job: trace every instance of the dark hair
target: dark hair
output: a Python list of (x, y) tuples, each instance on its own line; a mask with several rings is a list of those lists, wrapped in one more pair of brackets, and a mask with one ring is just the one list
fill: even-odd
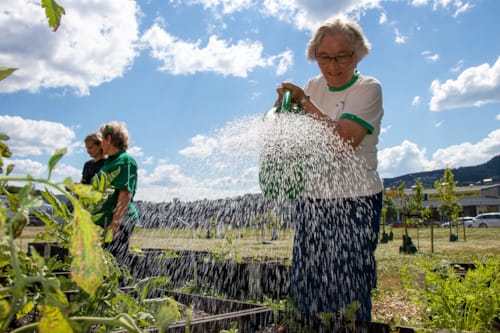
[(91, 142), (95, 145), (100, 145), (102, 142), (103, 137), (102, 136), (100, 132), (93, 132), (95, 133), (91, 133), (86, 136), (84, 142)]

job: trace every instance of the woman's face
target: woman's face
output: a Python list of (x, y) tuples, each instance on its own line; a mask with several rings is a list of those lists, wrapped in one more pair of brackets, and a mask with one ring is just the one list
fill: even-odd
[(113, 146), (111, 143), (111, 139), (112, 139), (111, 135), (104, 135), (104, 137), (102, 141), (101, 146), (105, 155), (111, 155), (112, 153)]
[(329, 86), (332, 87), (340, 87), (349, 82), (352, 78), (357, 65), (356, 55), (355, 54), (352, 46), (345, 36), (341, 35), (329, 36), (331, 35), (325, 35), (322, 39), (316, 50), (316, 59), (319, 67)]
[(90, 157), (94, 158), (98, 158), (101, 157), (102, 153), (102, 150), (101, 145), (95, 143), (91, 141), (86, 141), (85, 144), (86, 149)]

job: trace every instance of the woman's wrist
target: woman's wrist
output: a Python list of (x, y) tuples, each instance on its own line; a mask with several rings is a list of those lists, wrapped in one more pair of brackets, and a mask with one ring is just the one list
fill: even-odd
[(302, 106), (310, 100), (310, 97), (309, 96), (304, 94), (304, 95), (299, 101), (299, 105)]

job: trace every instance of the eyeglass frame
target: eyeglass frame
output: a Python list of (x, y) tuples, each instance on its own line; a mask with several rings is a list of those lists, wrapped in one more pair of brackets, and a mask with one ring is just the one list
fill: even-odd
[[(333, 56), (323, 55), (319, 56), (315, 55), (316, 60), (319, 65), (328, 65), (330, 64), (332, 60), (334, 60), (336, 64), (344, 65), (349, 63), (352, 59), (355, 53), (353, 50), (350, 54), (345, 54)], [(339, 58), (346, 58), (345, 62), (339, 62)], [(322, 60), (320, 62), (320, 59), (324, 59)]]

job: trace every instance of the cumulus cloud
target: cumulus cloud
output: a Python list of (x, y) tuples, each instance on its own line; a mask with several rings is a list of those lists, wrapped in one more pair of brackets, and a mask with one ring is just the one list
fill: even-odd
[(186, 156), (200, 158), (204, 158), (210, 156), (217, 146), (217, 140), (213, 138), (202, 135), (197, 135), (191, 139), (191, 145), (179, 151), (180, 154)]
[(219, 11), (223, 14), (231, 14), (249, 8), (255, 4), (253, 0), (187, 0), (171, 0), (172, 3), (179, 5), (179, 4), (188, 5), (202, 5), (206, 9), (210, 9), (214, 11)]
[(435, 111), (467, 107), (480, 107), (481, 105), (500, 102), (500, 56), (491, 67), (486, 63), (478, 66), (465, 69), (455, 80), (449, 79), (442, 83), (438, 80), (433, 81), (430, 88), (433, 95), (429, 104), (430, 110)]
[(66, 12), (62, 19), (62, 23), (58, 31), (54, 32), (48, 27), (44, 11), (38, 1), (2, 0), (3, 9), (0, 13), (0, 30), (2, 34), (0, 41), (0, 64), (20, 69), (0, 85), (0, 92), (14, 92), (22, 90), (37, 92), (43, 88), (53, 88), (70, 87), (78, 95), (89, 95), (89, 89), (122, 76), (131, 65), (136, 54), (133, 43), (138, 39), (137, 7), (134, 1), (111, 0), (103, 1), (94, 0), (83, 2), (76, 0), (65, 0), (63, 4)]
[(0, 132), (6, 133), (10, 138), (8, 145), (15, 156), (21, 157), (30, 155), (34, 156), (46, 154), (52, 155), (58, 149), (67, 147), (70, 153), (73, 148), (82, 145), (78, 142), (74, 142), (75, 134), (72, 129), (60, 123), (42, 120), (38, 120), (24, 119), (18, 116), (0, 116)]
[(314, 1), (304, 0), (289, 1), (285, 0), (264, 0), (262, 4), (262, 12), (266, 15), (272, 16), (282, 21), (294, 24), (298, 29), (314, 31), (318, 25), (333, 16), (342, 16), (347, 14), (354, 17), (358, 17), (364, 11), (371, 8), (378, 8), (380, 0), (345, 0), (341, 1), (319, 0)]
[(451, 146), (437, 150), (433, 153), (431, 158), (426, 157), (427, 153), (425, 148), (418, 147), (417, 144), (407, 140), (403, 141), (400, 145), (383, 149), (379, 153), (379, 169), (381, 176), (385, 178), (398, 176), (409, 173), (434, 170), (449, 167), (453, 168), (458, 167), (475, 165), (483, 163), (500, 153), (500, 129), (492, 132), (485, 138), (475, 143), (466, 142), (461, 144)]
[(267, 58), (263, 56), (263, 46), (259, 41), (241, 40), (234, 43), (230, 41), (221, 39), (213, 34), (204, 46), (200, 40), (193, 42), (184, 41), (172, 35), (159, 26), (156, 22), (152, 27), (147, 30), (141, 38), (142, 46), (151, 50), (151, 56), (161, 62), (160, 70), (176, 75), (181, 74), (194, 74), (198, 72), (214, 72), (226, 76), (232, 76), (246, 78), (251, 71), (258, 67), (276, 67), (277, 75), (285, 72), (291, 64), (291, 52), (287, 51)]
[(34, 177), (38, 177), (47, 176), (47, 166), (39, 162), (28, 159), (12, 159), (8, 160), (5, 160), (4, 163), (9, 164), (14, 164), (15, 166), (13, 174), (18, 175), (26, 175), (28, 174)]

